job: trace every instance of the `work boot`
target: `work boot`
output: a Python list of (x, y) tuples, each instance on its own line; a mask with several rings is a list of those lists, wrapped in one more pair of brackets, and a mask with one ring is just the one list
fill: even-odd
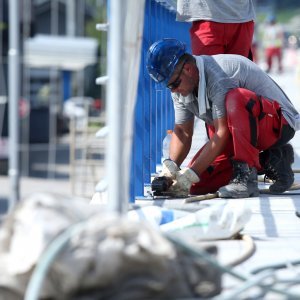
[(260, 154), (260, 162), (263, 169), (266, 177), (270, 179), (274, 182), (269, 188), (270, 192), (275, 194), (282, 193), (288, 190), (292, 185), (294, 181), (294, 174), (291, 166), (294, 161), (294, 154), (293, 147), (289, 144), (287, 144), (282, 146), (267, 150), (261, 153)]
[(221, 187), (218, 192), (220, 198), (241, 198), (254, 197), (259, 195), (259, 192), (257, 178), (257, 171), (255, 167), (250, 168), (246, 162), (233, 161), (233, 175), (231, 180), (228, 185)]

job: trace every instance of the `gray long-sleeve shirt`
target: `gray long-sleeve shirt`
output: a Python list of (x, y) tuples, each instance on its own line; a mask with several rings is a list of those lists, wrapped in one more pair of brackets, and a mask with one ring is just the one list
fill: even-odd
[(254, 63), (243, 56), (227, 54), (227, 55), (222, 54), (218, 55), (208, 56), (204, 55), (195, 57), (199, 71), (199, 84), (198, 97), (192, 94), (184, 97), (177, 93), (172, 93), (175, 112), (175, 124), (181, 124), (189, 120), (195, 116), (212, 125), (214, 119), (220, 118), (226, 116), (225, 101), (226, 94), (232, 89), (239, 88), (244, 88), (271, 100), (276, 100), (281, 107), (282, 113), (290, 125), (296, 130), (300, 130), (300, 116), (290, 100), (278, 85), (264, 72)]

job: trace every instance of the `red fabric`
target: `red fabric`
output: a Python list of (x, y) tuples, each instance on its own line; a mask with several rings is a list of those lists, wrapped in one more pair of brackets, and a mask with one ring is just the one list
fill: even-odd
[(251, 49), (252, 41), (254, 30), (254, 22), (252, 21), (244, 23), (220, 23), (209, 21), (194, 21), (190, 29), (190, 33), (192, 52), (195, 55), (203, 55), (226, 54), (239, 54), (248, 57)]
[[(229, 183), (232, 175), (232, 170), (231, 159), (248, 163), (249, 166), (255, 166), (258, 170), (261, 168), (259, 162), (259, 152), (268, 148), (274, 144), (280, 137), (281, 133), (282, 124), (286, 124), (286, 121), (281, 114), (279, 104), (275, 101), (269, 101), (268, 99), (258, 96), (254, 93), (245, 89), (240, 88), (229, 91), (226, 98), (227, 121), (231, 136), (222, 154), (217, 157), (207, 170), (200, 175), (201, 181), (191, 186), (191, 194), (202, 194), (215, 192), (221, 187)], [(214, 135), (214, 126), (207, 126), (208, 130), (208, 134), (210, 138)], [(203, 148), (201, 148), (191, 161), (189, 167), (197, 159)], [(259, 120), (263, 108), (264, 117)], [(252, 121), (254, 125), (250, 125), (250, 117)], [(251, 144), (251, 137), (255, 145)]]
[[(216, 192), (220, 187), (227, 185), (230, 180), (232, 176), (232, 165), (230, 159), (233, 153), (233, 149), (231, 140), (229, 140), (227, 145), (222, 154), (218, 156), (205, 172), (200, 175), (201, 180), (197, 183), (192, 185), (190, 192), (193, 195), (212, 193)], [(189, 164), (189, 168), (200, 154), (203, 148), (203, 146), (197, 153), (194, 157)], [(214, 133), (214, 126), (207, 126), (210, 138)]]
[(282, 72), (282, 52), (281, 48), (268, 48), (265, 50), (265, 54), (267, 62), (268, 67), (267, 71), (269, 71), (271, 70), (274, 58), (277, 58), (278, 62), (278, 71)]
[[(254, 166), (258, 169), (260, 169), (259, 159), (258, 155), (260, 151), (268, 148), (274, 144), (279, 139), (282, 122), (283, 117), (279, 111), (280, 107), (276, 101), (269, 101), (268, 99), (261, 97), (261, 104), (258, 96), (254, 93), (245, 89), (239, 88), (230, 91), (226, 97), (226, 106), (228, 127), (232, 135), (234, 150), (234, 160), (247, 162), (250, 167)], [(255, 137), (257, 141), (255, 145), (251, 144), (251, 128), (253, 131), (253, 125), (250, 129), (249, 112), (246, 107), (250, 100), (253, 103), (252, 112), (257, 129)], [(261, 105), (265, 116), (259, 121), (258, 119), (261, 112)]]

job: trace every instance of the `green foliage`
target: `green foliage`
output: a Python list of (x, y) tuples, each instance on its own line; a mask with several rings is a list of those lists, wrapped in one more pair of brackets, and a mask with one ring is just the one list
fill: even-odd
[(0, 29), (1, 31), (7, 29), (7, 27), (8, 27), (6, 23), (2, 22), (0, 22)]
[[(282, 23), (283, 24), (289, 23), (292, 18), (300, 15), (300, 11), (299, 4), (297, 9), (292, 9), (276, 10), (275, 14), (278, 22)], [(268, 15), (267, 13), (257, 13), (256, 19), (256, 23), (264, 23)]]
[(299, 0), (276, 0), (275, 3), (276, 1), (276, 6), (278, 10), (285, 9), (287, 8), (290, 9), (290, 10), (299, 8)]
[(300, 12), (299, 3), (297, 9), (292, 9), (278, 10), (278, 13), (276, 15), (279, 22), (283, 23), (287, 23), (295, 16), (299, 16)]

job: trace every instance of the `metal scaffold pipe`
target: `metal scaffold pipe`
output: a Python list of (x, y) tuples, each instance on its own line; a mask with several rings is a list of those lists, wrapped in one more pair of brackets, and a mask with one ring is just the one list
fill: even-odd
[(123, 1), (116, 0), (112, 0), (109, 2), (110, 6), (110, 23), (108, 61), (108, 75), (109, 79), (108, 84), (108, 97), (107, 106), (109, 131), (107, 152), (107, 156), (108, 188), (109, 206), (113, 211), (124, 212), (124, 185), (122, 156), (123, 152), (122, 140), (123, 112), (123, 100), (124, 98), (122, 94), (124, 92), (123, 63), (122, 55), (123, 43), (123, 25), (124, 13), (122, 10), (124, 4)]
[(9, 53), (8, 51), (9, 58), (9, 82), (8, 86), (9, 104), (9, 168), (8, 172), (10, 179), (11, 188), (9, 210), (11, 210), (19, 199), (19, 164), (18, 153), (19, 131), (19, 123), (18, 106), (20, 81), (19, 76), (20, 72), (19, 71), (19, 0), (9, 0)]
[(67, 11), (66, 9), (67, 16), (66, 20), (67, 36), (74, 36), (76, 35), (75, 16), (75, 1), (73, 0), (67, 0)]

